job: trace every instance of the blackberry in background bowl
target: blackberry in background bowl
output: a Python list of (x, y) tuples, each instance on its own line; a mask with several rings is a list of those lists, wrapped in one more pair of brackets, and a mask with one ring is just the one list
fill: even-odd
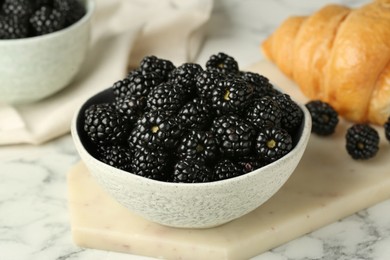
[[(272, 113), (266, 109), (259, 107), (255, 114), (248, 105), (255, 104), (260, 94), (252, 95), (259, 86), (242, 78), (243, 73), (222, 73), (216, 79), (214, 73), (204, 73), (207, 69), (186, 70), (196, 81), (190, 84), (203, 91), (190, 95), (184, 88), (182, 94), (178, 94), (177, 86), (183, 86), (175, 78), (175, 72), (156, 86), (150, 86), (147, 80), (137, 80), (138, 84), (136, 98), (147, 103), (151, 98), (159, 107), (143, 105), (137, 108), (138, 119), (125, 121), (127, 117), (123, 115), (125, 127), (118, 125), (121, 111), (112, 111), (118, 102), (122, 103), (124, 98), (130, 100), (135, 97), (131, 90), (133, 85), (132, 73), (122, 81), (119, 92), (117, 83), (87, 100), (76, 113), (72, 122), (71, 131), (76, 148), (90, 172), (112, 197), (131, 211), (151, 221), (172, 227), (206, 228), (220, 225), (240, 217), (257, 208), (277, 192), (293, 172), (301, 158), (308, 142), (311, 131), (311, 117), (305, 106), (296, 103), (264, 81), (271, 90), (263, 95), (270, 95), (269, 101), (280, 107), (277, 114), (283, 118), (283, 114), (295, 105), (293, 121), (285, 128), (280, 118), (271, 124), (252, 124), (264, 118), (269, 118), (265, 113)], [(164, 64), (168, 62), (155, 57), (145, 57), (138, 69), (145, 73), (155, 73), (150, 68), (160, 68), (155, 64)], [(238, 80), (241, 89), (247, 87), (248, 99), (237, 98), (228, 84), (215, 84), (219, 77), (225, 82)], [(218, 97), (218, 102), (233, 102), (234, 109), (224, 112), (211, 110), (213, 99), (207, 96)], [(161, 98), (150, 94), (164, 86), (164, 94)], [(194, 100), (197, 106), (191, 106), (191, 113), (187, 113), (183, 121), (183, 113)], [(115, 157), (108, 153), (115, 147)], [(148, 70), (141, 68), (148, 61)], [(226, 88), (216, 92), (214, 88)], [(231, 62), (232, 58), (221, 55)], [(189, 78), (181, 73), (180, 78)], [(99, 116), (103, 110), (106, 116)], [(183, 99), (178, 103), (175, 98)], [(176, 69), (170, 66), (171, 72)], [(175, 104), (174, 109), (169, 104)], [(96, 110), (97, 115), (92, 114)]]
[(94, 10), (94, 0), (1, 0), (0, 6), (0, 102), (15, 104), (36, 102), (57, 92), (67, 86), (78, 72), (84, 60), (89, 46), (90, 26), (91, 17)]

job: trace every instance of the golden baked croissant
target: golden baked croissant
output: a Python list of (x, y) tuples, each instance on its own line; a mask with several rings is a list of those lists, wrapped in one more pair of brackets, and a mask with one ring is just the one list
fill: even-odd
[(267, 39), (261, 44), (262, 50), (266, 57), (275, 63), (283, 72), (297, 83), (304, 94), (311, 99), (319, 99), (330, 103), (343, 117), (354, 122), (366, 122), (382, 125), (390, 115), (390, 0), (378, 0), (359, 8), (353, 9), (338, 5), (327, 5), (310, 16), (293, 17), (289, 18)]

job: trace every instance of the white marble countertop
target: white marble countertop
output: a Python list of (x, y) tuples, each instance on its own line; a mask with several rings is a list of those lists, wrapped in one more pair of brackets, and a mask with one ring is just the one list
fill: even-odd
[[(0, 147), (0, 260), (34, 259), (85, 260), (151, 259), (146, 257), (132, 256), (118, 253), (79, 248), (72, 243), (67, 205), (66, 173), (79, 159), (70, 136), (69, 134), (40, 146), (25, 145)], [(280, 0), (216, 0), (212, 18), (209, 25), (207, 38), (196, 62), (203, 64), (211, 54), (223, 51), (235, 57), (242, 69), (262, 59), (259, 49), (259, 43), (287, 17), (294, 14), (307, 14), (330, 2), (323, 0), (308, 1)], [(390, 200), (388, 200), (327, 226), (253, 258), (257, 260), (340, 259), (390, 259)], [(357, 6), (369, 1), (357, 0), (332, 1), (350, 6)]]

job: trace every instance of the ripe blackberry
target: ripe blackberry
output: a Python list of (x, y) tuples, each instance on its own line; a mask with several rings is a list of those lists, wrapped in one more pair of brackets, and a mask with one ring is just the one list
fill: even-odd
[(292, 144), (292, 139), (289, 133), (285, 130), (281, 128), (268, 128), (261, 131), (260, 132), (256, 140), (256, 151), (260, 158), (270, 163), (275, 161), (282, 157), (292, 150), (293, 145)]
[(358, 160), (363, 160), (371, 158), (375, 156), (379, 149), (379, 135), (377, 131), (373, 128), (367, 124), (355, 124), (350, 127), (347, 131), (346, 136), (346, 148), (348, 153), (353, 159)]
[(85, 15), (86, 11), (86, 10), (83, 4), (78, 0), (53, 0), (53, 4), (54, 8), (58, 10), (64, 15), (65, 19), (65, 26), (67, 26), (71, 25), (79, 20)]
[(280, 93), (272, 96), (272, 99), (276, 101), (278, 104), (282, 112), (281, 125), (282, 128), (286, 130), (291, 134), (294, 134), (295, 132), (302, 123), (303, 117), (303, 112), (296, 102), (294, 102), (288, 94), (284, 94)]
[(159, 58), (155, 56), (146, 56), (141, 60), (139, 68), (144, 71), (149, 72), (155, 72), (159, 74), (162, 78), (164, 81), (168, 80), (168, 76), (171, 71), (176, 68), (175, 67), (174, 65), (171, 61)]
[(385, 136), (388, 141), (390, 141), (390, 116), (386, 122), (385, 121), (384, 128), (385, 132)]
[(93, 142), (99, 144), (103, 144), (107, 145), (112, 144), (116, 144), (122, 141), (127, 134), (129, 130), (123, 120), (123, 119), (117, 112), (112, 104), (104, 103), (90, 106), (85, 112), (84, 130)]
[(185, 104), (187, 96), (185, 92), (180, 85), (173, 84), (168, 82), (164, 82), (159, 85), (150, 91), (147, 97), (147, 110), (162, 110), (170, 112), (174, 112), (177, 111)]
[(220, 81), (218, 87), (212, 93), (212, 97), (211, 102), (212, 106), (216, 111), (218, 115), (229, 113), (242, 113), (247, 104), (250, 103), (253, 93), (253, 88), (242, 80), (235, 78), (227, 78)]
[(263, 96), (263, 97), (255, 100), (251, 105), (247, 111), (247, 120), (254, 125), (257, 129), (261, 129), (273, 127), (280, 127), (281, 123), (282, 116), (282, 112), (277, 102), (276, 102), (269, 96)]
[(185, 63), (171, 71), (169, 75), (169, 79), (176, 84), (180, 84), (187, 93), (189, 95), (194, 93), (195, 92), (196, 82), (197, 75), (201, 73), (203, 71), (202, 67), (198, 64), (194, 63)]
[(99, 149), (100, 150), (99, 159), (103, 162), (116, 168), (126, 171), (131, 171), (132, 156), (131, 152), (129, 148), (119, 145), (111, 145), (109, 146), (100, 146)]
[(171, 181), (171, 177), (167, 170), (167, 162), (168, 156), (163, 150), (159, 149), (151, 149), (144, 147), (138, 147), (134, 148), (131, 172), (137, 175), (147, 178), (162, 181)]
[(227, 179), (235, 177), (242, 175), (242, 171), (240, 169), (235, 163), (230, 160), (226, 159), (220, 160), (222, 161), (217, 162), (215, 166), (214, 167), (214, 178), (216, 181), (221, 180)]
[(206, 163), (211, 162), (217, 157), (218, 146), (216, 137), (211, 132), (205, 131), (195, 130), (191, 130), (184, 136), (178, 145), (177, 154), (180, 159), (189, 158), (205, 161)]
[(215, 55), (211, 55), (207, 62), (206, 63), (206, 69), (209, 70), (215, 70), (224, 74), (228, 74), (231, 73), (235, 74), (239, 72), (239, 67), (237, 61), (232, 57), (224, 53), (221, 52)]
[(209, 102), (211, 102), (212, 96), (213, 91), (217, 88), (218, 88), (219, 82), (222, 80), (223, 76), (222, 74), (216, 71), (206, 71), (208, 70), (204, 71), (199, 74), (198, 75), (196, 79), (196, 88), (198, 96), (205, 100)]
[(154, 72), (147, 72), (139, 70), (132, 70), (127, 77), (129, 81), (128, 87), (129, 89), (129, 93), (127, 94), (134, 96), (147, 96), (147, 95), (150, 91), (152, 89), (159, 85), (159, 84), (163, 82), (162, 78), (158, 73)]
[(255, 98), (259, 98), (265, 96), (272, 96), (281, 92), (275, 89), (271, 83), (270, 84), (269, 79), (257, 73), (249, 72), (241, 72), (240, 75), (242, 79), (253, 87), (254, 91), (254, 96)]
[[(2, 6), (2, 11), (5, 15), (10, 16), (16, 16), (19, 18), (27, 19), (32, 13), (33, 11), (33, 6), (30, 0), (4, 0)], [(1, 5), (1, 0), (0, 2), (0, 7)]]
[(248, 155), (252, 151), (255, 139), (255, 132), (253, 127), (250, 123), (236, 115), (224, 115), (219, 117), (215, 118), (212, 125), (211, 130), (216, 136), (218, 141), (221, 154), (231, 158)]
[(117, 98), (122, 98), (129, 97), (131, 93), (130, 90), (130, 80), (127, 78), (125, 78), (121, 80), (115, 82), (112, 87), (114, 95)]
[(213, 181), (212, 174), (211, 170), (201, 161), (191, 158), (184, 158), (186, 159), (179, 160), (174, 167), (173, 182), (180, 183), (200, 183), (209, 182)]
[(254, 155), (251, 155), (242, 157), (236, 159), (236, 164), (239, 168), (242, 174), (245, 174), (253, 171), (262, 167), (267, 164), (267, 163), (256, 156)]
[(117, 98), (114, 103), (115, 107), (118, 112), (128, 124), (133, 125), (144, 112), (144, 110), (146, 106), (146, 98), (144, 97), (128, 96), (129, 97), (125, 97)]
[(32, 28), (34, 32), (34, 35), (42, 35), (51, 33), (59, 30), (65, 28), (65, 17), (60, 11), (55, 9), (48, 6), (42, 6), (37, 10), (33, 13), (29, 20)]
[(0, 14), (0, 39), (14, 39), (25, 38), (29, 36), (28, 23), (15, 16), (1, 16)]
[(194, 98), (194, 99), (185, 104), (179, 111), (177, 115), (177, 119), (179, 124), (183, 125), (183, 128), (190, 129), (204, 129), (209, 123), (211, 116), (211, 108), (209, 104), (204, 100), (200, 98)]
[(135, 126), (131, 132), (129, 138), (129, 143), (131, 147), (142, 146), (149, 147), (153, 149), (158, 148), (167, 148), (167, 149), (175, 147), (179, 140), (182, 133), (181, 128), (171, 116), (167, 112), (159, 110), (160, 111), (151, 111), (147, 112), (137, 121)]
[(337, 125), (339, 120), (338, 118), (338, 114), (331, 105), (325, 102), (318, 100), (314, 100), (307, 103), (306, 106), (309, 111), (311, 115), (312, 121), (312, 132), (322, 136), (327, 136), (333, 134)]

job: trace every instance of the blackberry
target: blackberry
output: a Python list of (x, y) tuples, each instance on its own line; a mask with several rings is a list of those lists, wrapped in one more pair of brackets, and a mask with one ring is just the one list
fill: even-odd
[(25, 38), (29, 36), (28, 23), (15, 16), (1, 16), (0, 14), (0, 39), (14, 39)]
[(209, 182), (213, 181), (212, 174), (211, 170), (201, 161), (195, 159), (189, 158), (184, 158), (186, 159), (179, 160), (174, 167), (173, 182), (180, 183), (202, 183)]
[(242, 175), (242, 171), (240, 169), (235, 163), (230, 160), (226, 159), (224, 159), (216, 163), (216, 165), (214, 167), (214, 173), (215, 177), (214, 178), (216, 181), (221, 180), (227, 179), (235, 177)]
[(127, 96), (129, 97), (125, 97), (117, 98), (114, 103), (115, 107), (118, 112), (128, 124), (133, 125), (144, 112), (144, 110), (146, 106), (146, 99), (147, 98), (143, 97)]
[(31, 15), (33, 11), (33, 7), (31, 1), (29, 0), (4, 0), (2, 5), (2, 9), (3, 13), (9, 16), (16, 16), (20, 18), (26, 19)]
[(190, 158), (204, 161), (205, 162), (212, 162), (217, 156), (218, 146), (216, 137), (210, 132), (206, 131), (194, 130), (190, 130), (182, 139), (178, 145), (177, 153), (179, 158), (183, 159), (186, 158)]
[(128, 130), (122, 118), (116, 111), (112, 104), (104, 103), (90, 106), (85, 112), (84, 130), (92, 141), (95, 143), (108, 145), (109, 144), (116, 144), (122, 141), (128, 132)]
[(385, 132), (385, 136), (388, 141), (390, 141), (390, 116), (386, 122), (385, 121), (384, 128)]
[(140, 146), (145, 146), (149, 147), (153, 149), (158, 148), (167, 148), (167, 149), (175, 147), (182, 133), (181, 128), (171, 116), (170, 114), (164, 111), (149, 111), (139, 118), (129, 137), (129, 142), (131, 147)]
[(254, 91), (254, 97), (256, 98), (260, 98), (264, 96), (272, 96), (281, 92), (275, 89), (271, 83), (270, 84), (269, 79), (257, 73), (249, 72), (241, 72), (240, 75), (243, 80), (248, 84), (249, 84), (253, 87)]
[(262, 167), (267, 164), (267, 163), (256, 156), (254, 155), (251, 155), (247, 156), (241, 157), (237, 159), (236, 164), (239, 168), (242, 174), (245, 174), (253, 171)]
[(211, 102), (212, 96), (213, 91), (217, 88), (218, 88), (219, 83), (222, 79), (223, 77), (221, 73), (214, 71), (206, 71), (208, 70), (204, 71), (199, 74), (198, 75), (196, 79), (196, 88), (198, 96), (205, 100), (209, 102)]
[(288, 132), (281, 128), (268, 128), (259, 132), (259, 134), (256, 140), (256, 151), (260, 158), (270, 163), (275, 161), (282, 157), (292, 150), (293, 145), (292, 144), (292, 139)]
[(171, 71), (169, 75), (169, 79), (176, 84), (179, 84), (184, 88), (188, 95), (190, 95), (194, 93), (195, 92), (195, 88), (197, 75), (201, 73), (203, 71), (202, 67), (198, 64), (194, 63), (185, 63)]
[(288, 94), (284, 94), (280, 93), (282, 94), (277, 94), (272, 96), (272, 99), (276, 101), (278, 104), (282, 112), (281, 125), (282, 128), (286, 130), (291, 134), (294, 134), (297, 129), (299, 128), (302, 123), (303, 117), (303, 112), (297, 103), (294, 102)]
[(255, 139), (255, 132), (253, 127), (250, 123), (236, 115), (224, 115), (219, 117), (215, 118), (212, 125), (211, 130), (216, 136), (218, 141), (221, 154), (231, 158), (248, 155), (252, 152)]
[(221, 52), (215, 55), (211, 55), (207, 62), (206, 63), (206, 69), (209, 70), (215, 70), (224, 74), (228, 74), (231, 73), (235, 74), (239, 72), (239, 67), (237, 61), (232, 57), (224, 53)]
[(58, 10), (64, 15), (65, 19), (65, 26), (68, 26), (73, 24), (79, 20), (85, 15), (86, 11), (86, 10), (83, 4), (78, 0), (54, 0), (53, 3), (54, 8)]
[(47, 34), (63, 29), (65, 26), (65, 18), (63, 14), (58, 10), (55, 9), (48, 6), (43, 6), (36, 10), (32, 15), (29, 20), (32, 28), (34, 32), (34, 35), (42, 35)]
[(144, 147), (136, 147), (134, 150), (131, 171), (135, 174), (147, 178), (162, 181), (171, 181), (171, 177), (167, 170), (167, 163), (168, 155), (163, 150), (159, 149), (151, 149)]
[(144, 71), (149, 72), (155, 72), (159, 74), (162, 78), (164, 81), (168, 80), (168, 76), (171, 71), (176, 68), (175, 67), (174, 65), (171, 61), (163, 59), (157, 57), (152, 55), (153, 56), (147, 56), (145, 57), (141, 60), (139, 68)]
[(103, 162), (116, 168), (126, 171), (131, 171), (132, 156), (131, 153), (130, 149), (128, 147), (124, 147), (120, 145), (112, 145), (110, 146), (101, 146), (99, 147), (100, 153), (99, 159)]
[(263, 97), (255, 100), (253, 104), (249, 108), (247, 111), (247, 120), (254, 125), (257, 129), (261, 129), (273, 127), (280, 127), (281, 125), (282, 112), (277, 103), (272, 98), (268, 96)]
[(229, 113), (242, 113), (247, 104), (250, 103), (252, 96), (253, 92), (253, 88), (242, 80), (235, 78), (227, 78), (220, 81), (217, 88), (212, 92), (212, 97), (211, 102), (212, 106), (216, 111), (218, 115)]
[(129, 97), (131, 93), (130, 90), (130, 80), (127, 78), (125, 78), (121, 80), (115, 82), (112, 87), (114, 95), (117, 98), (124, 98)]
[(207, 102), (200, 98), (194, 98), (194, 99), (185, 104), (178, 112), (177, 117), (178, 123), (182, 125), (185, 129), (204, 129), (209, 123), (211, 116), (211, 107)]
[(139, 70), (135, 70), (131, 72), (130, 72), (128, 76), (127, 77), (129, 81), (129, 86), (128, 84), (129, 91), (128, 95), (137, 96), (146, 96), (150, 91), (152, 89), (159, 85), (159, 84), (163, 82), (163, 80), (159, 74), (155, 72), (146, 72)]
[(338, 114), (331, 105), (325, 102), (318, 100), (314, 100), (307, 103), (306, 106), (309, 111), (311, 115), (312, 121), (312, 132), (322, 136), (327, 136), (333, 134), (337, 125), (339, 120), (338, 118)]
[(185, 104), (187, 96), (185, 92), (180, 85), (176, 85), (168, 82), (166, 82), (159, 85), (152, 90), (150, 92), (147, 97), (147, 110), (163, 110), (171, 112), (177, 111)]
[(353, 159), (358, 160), (363, 160), (371, 158), (375, 156), (379, 149), (379, 135), (377, 131), (373, 128), (367, 124), (355, 124), (350, 127), (347, 131), (346, 136), (346, 149), (348, 153)]

